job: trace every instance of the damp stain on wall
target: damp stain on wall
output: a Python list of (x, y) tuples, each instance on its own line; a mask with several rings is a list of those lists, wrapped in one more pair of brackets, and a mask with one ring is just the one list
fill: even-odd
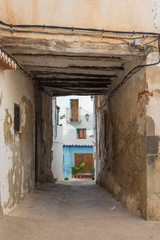
[(13, 134), (11, 133), (11, 129), (13, 122), (11, 114), (10, 114), (8, 109), (5, 109), (5, 117), (3, 125), (3, 130), (4, 134), (5, 144), (8, 145), (11, 141), (12, 143), (13, 138)]
[[(148, 93), (144, 91), (146, 83), (145, 72), (142, 70), (140, 74), (135, 78), (133, 76), (123, 89), (119, 90), (111, 100), (106, 108), (107, 116), (106, 121), (103, 115), (103, 111), (101, 109), (100, 116), (101, 121), (100, 124), (100, 147), (101, 169), (98, 181), (103, 186), (119, 201), (129, 210), (133, 212), (138, 216), (142, 216), (145, 218), (146, 211), (145, 192), (145, 180), (146, 168), (145, 161), (146, 163), (145, 146), (145, 114), (146, 98), (152, 97)], [(106, 142), (105, 139), (104, 134), (106, 134)], [(139, 101), (137, 98), (139, 95)]]
[(18, 202), (18, 201), (24, 197), (26, 193), (32, 190), (34, 183), (34, 110), (33, 105), (27, 97), (23, 96), (20, 101), (21, 116), (20, 121), (21, 128), (19, 133), (15, 133), (13, 127), (14, 129), (13, 119), (14, 117), (10, 114), (8, 109), (4, 110), (6, 112), (4, 121), (3, 128), (5, 143), (7, 147), (11, 154), (12, 168), (9, 169), (7, 178), (8, 180), (8, 185), (9, 197), (7, 201), (3, 203), (3, 207), (7, 209), (12, 209)]

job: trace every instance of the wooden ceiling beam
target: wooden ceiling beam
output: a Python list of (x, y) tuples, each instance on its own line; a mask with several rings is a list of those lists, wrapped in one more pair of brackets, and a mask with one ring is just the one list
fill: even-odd
[(68, 93), (59, 93), (55, 92), (53, 93), (49, 93), (53, 96), (52, 97), (67, 96), (73, 95), (84, 96), (99, 95), (104, 95), (107, 93), (105, 92), (97, 93), (91, 94), (93, 93), (82, 93), (76, 92), (72, 93), (74, 92)]
[(62, 75), (75, 76), (82, 76), (91, 77), (89, 76), (98, 77), (112, 77), (117, 76), (118, 70), (112, 71), (103, 71), (83, 70), (79, 70), (61, 69), (46, 69), (40, 68), (36, 70), (32, 70), (32, 67), (29, 72), (31, 73), (29, 74), (37, 78), (39, 78), (40, 76), (44, 77), (46, 76), (59, 75), (64, 74)]
[(81, 79), (77, 78), (73, 79), (58, 79), (52, 78), (54, 79), (50, 78), (52, 79), (47, 78), (49, 79), (45, 78), (47, 79), (36, 79), (34, 80), (38, 83), (61, 83), (59, 84), (68, 83), (90, 83), (88, 84), (97, 83), (97, 84), (104, 83), (111, 83), (112, 81), (111, 79), (95, 78), (91, 78), (87, 79), (89, 78), (84, 79), (86, 78)]
[[(56, 54), (42, 50), (41, 53), (34, 53), (34, 49), (32, 52), (25, 52), (25, 48), (24, 51), (19, 51), (18, 48), (16, 53), (16, 49), (13, 49), (12, 51), (12, 55), (15, 57), (29, 57), (33, 58), (36, 57), (40, 57), (44, 58), (49, 57), (56, 59), (60, 59), (73, 60), (79, 60), (92, 61), (96, 61), (113, 62), (117, 62), (122, 61), (123, 63), (124, 59), (122, 57), (112, 56), (106, 56), (102, 55), (96, 56), (87, 56), (79, 54), (77, 56), (69, 54)], [(8, 48), (11, 49), (11, 46), (6, 47)]]
[(51, 83), (53, 84), (45, 83), (41, 84), (43, 83), (39, 84), (39, 86), (46, 86), (51, 87), (66, 88), (68, 87), (80, 89), (81, 88), (86, 88), (86, 89), (88, 88), (91, 89), (93, 88), (100, 89), (106, 88), (111, 85), (109, 84), (78, 84), (80, 85), (76, 84), (71, 84), (73, 83), (69, 84), (62, 84), (64, 85), (60, 84)]
[(20, 47), (24, 51), (27, 49), (31, 51), (36, 49), (40, 54), (43, 50), (44, 51), (50, 52), (56, 54), (71, 55), (75, 54), (86, 55), (106, 55), (118, 57), (125, 56), (144, 56), (145, 53), (144, 49), (141, 49), (137, 47), (135, 47), (133, 51), (131, 51), (127, 43), (112, 43), (107, 40), (104, 42), (100, 39), (96, 41), (92, 41), (86, 40), (87, 41), (82, 41), (80, 37), (78, 41), (68, 41), (67, 38), (62, 40), (55, 37), (54, 39), (46, 39), (38, 37), (36, 38), (35, 36), (30, 38), (24, 37), (19, 37), (13, 36), (11, 37), (4, 37), (0, 39), (0, 43), (2, 47), (11, 51), (16, 49), (20, 49)]
[(100, 78), (96, 77), (92, 77), (78, 76), (79, 77), (75, 76), (70, 76), (68, 77), (67, 75), (65, 76), (58, 75), (58, 76), (43, 78), (34, 78), (35, 80), (40, 81), (63, 81), (61, 82), (65, 81), (63, 82), (70, 81), (74, 81), (72, 82), (76, 81), (80, 82), (87, 81), (96, 81), (94, 82), (99, 81), (111, 81), (111, 78), (102, 77)]
[(52, 92), (57, 92), (55, 91), (60, 92), (65, 92), (63, 93), (67, 92), (71, 92), (74, 91), (86, 93), (87, 92), (95, 93), (100, 92), (105, 92), (108, 90), (106, 89), (85, 89), (87, 88), (81, 89), (76, 89), (69, 87), (71, 88), (61, 87), (56, 87), (44, 86), (40, 86), (40, 88), (43, 88), (51, 91)]
[(107, 78), (115, 78), (119, 77), (115, 74), (94, 74), (90, 73), (92, 74), (82, 73), (66, 73), (62, 72), (64, 73), (58, 72), (48, 72), (48, 75), (46, 72), (40, 73), (42, 72), (32, 72), (31, 70), (30, 74), (34, 76), (34, 78), (38, 79), (41, 78), (46, 78), (50, 77), (53, 78), (59, 76), (57, 75), (62, 75), (71, 76), (69, 77), (74, 76), (78, 77), (82, 76), (85, 77), (89, 77), (104, 78), (104, 77)]
[(111, 71), (120, 71), (124, 70), (124, 67), (120, 66), (112, 66), (108, 67), (96, 66), (83, 66), (73, 65), (65, 67), (60, 67), (62, 66), (56, 67), (52, 66), (40, 65), (34, 65), (22, 64), (23, 67), (31, 69), (29, 70), (32, 71), (37, 71), (35, 70), (40, 71), (37, 69), (41, 69), (40, 72), (43, 71), (49, 70), (53, 71), (57, 70), (62, 71), (67, 70), (71, 71), (82, 70), (96, 71), (106, 71), (104, 72)]

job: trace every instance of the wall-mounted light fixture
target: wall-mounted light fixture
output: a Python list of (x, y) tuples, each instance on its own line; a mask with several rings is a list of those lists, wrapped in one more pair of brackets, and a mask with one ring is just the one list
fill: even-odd
[(87, 114), (89, 113), (85, 114), (86, 121), (90, 120), (89, 119), (89, 114)]
[(91, 95), (91, 101), (93, 101), (94, 97), (94, 95)]

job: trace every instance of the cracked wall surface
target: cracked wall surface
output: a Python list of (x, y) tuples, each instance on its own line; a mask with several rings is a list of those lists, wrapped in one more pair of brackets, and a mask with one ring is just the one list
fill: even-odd
[[(146, 86), (146, 74), (144, 69), (135, 74), (127, 82), (113, 97), (108, 105), (101, 110), (98, 115), (99, 123), (100, 127), (99, 131), (100, 139), (99, 145), (100, 171), (98, 181), (101, 185), (107, 188), (114, 196), (118, 200), (128, 209), (137, 215), (145, 218), (146, 212), (146, 180), (145, 141), (145, 130), (146, 118), (145, 120), (146, 110), (145, 106), (147, 99), (145, 94)], [(101, 97), (99, 104), (103, 103), (105, 98)], [(96, 102), (98, 102), (97, 98)]]
[[(34, 158), (35, 152), (34, 142), (35, 137), (34, 128), (34, 90), (32, 81), (24, 76), (19, 70), (15, 71), (0, 71), (0, 83), (1, 87), (0, 100), (0, 153), (0, 195), (1, 197), (0, 216), (2, 215), (1, 213), (6, 214), (15, 207), (19, 200), (23, 198), (25, 194), (29, 192), (33, 189), (35, 180), (34, 168), (35, 162)], [(18, 104), (20, 107), (20, 132), (15, 134), (14, 129), (14, 104)]]
[(150, 100), (146, 106), (146, 151), (147, 173), (147, 194), (148, 192), (147, 199), (147, 219), (152, 220), (160, 220), (160, 164), (160, 111), (160, 65), (153, 67), (147, 69), (146, 74), (147, 72), (147, 83), (149, 91), (154, 95), (150, 98)]
[[(127, 82), (112, 98), (109, 104), (104, 107), (98, 114), (99, 132), (99, 159), (98, 164), (100, 167), (99, 171), (98, 182), (109, 190), (125, 207), (138, 216), (140, 216), (148, 220), (160, 220), (160, 135), (160, 76), (160, 66), (158, 65), (153, 67), (149, 67), (142, 69), (130, 78)], [(102, 104), (106, 97), (98, 96), (96, 99), (96, 108)], [(146, 61), (149, 63), (153, 56), (151, 54)]]

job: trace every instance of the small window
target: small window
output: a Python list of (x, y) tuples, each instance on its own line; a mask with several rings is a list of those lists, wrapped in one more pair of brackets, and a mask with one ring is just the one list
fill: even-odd
[(14, 130), (15, 132), (19, 132), (20, 130), (20, 106), (16, 104), (14, 104)]
[(86, 139), (86, 129), (78, 129), (78, 139)]

